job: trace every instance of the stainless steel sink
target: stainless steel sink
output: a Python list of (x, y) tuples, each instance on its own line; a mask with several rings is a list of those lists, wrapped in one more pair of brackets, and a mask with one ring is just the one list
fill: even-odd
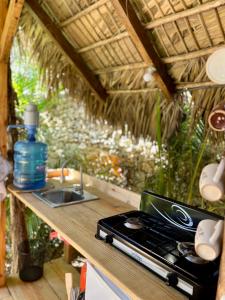
[(33, 192), (33, 195), (37, 197), (39, 199), (43, 201), (47, 204), (52, 207), (57, 207), (79, 203), (88, 201), (98, 199), (98, 197), (83, 190), (83, 194), (77, 191), (72, 187), (68, 187), (70, 188), (64, 188), (43, 192)]

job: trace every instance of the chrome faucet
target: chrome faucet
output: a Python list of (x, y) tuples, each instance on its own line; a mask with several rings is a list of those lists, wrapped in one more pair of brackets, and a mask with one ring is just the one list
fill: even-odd
[[(78, 192), (77, 191), (82, 195), (84, 194), (83, 185), (83, 172), (81, 164), (80, 166), (80, 182), (79, 186), (75, 184), (74, 183), (73, 188), (74, 192)], [(64, 169), (67, 164), (71, 159), (67, 159), (69, 160), (64, 161), (61, 166), (61, 170), (60, 183), (64, 183), (65, 182)]]
[(60, 183), (64, 183), (65, 182), (64, 169), (67, 164), (71, 159), (67, 159), (69, 160), (64, 161), (61, 166), (61, 170)]

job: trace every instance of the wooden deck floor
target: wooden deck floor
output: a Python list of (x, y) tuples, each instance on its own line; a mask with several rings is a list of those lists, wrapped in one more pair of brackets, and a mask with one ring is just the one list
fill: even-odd
[(66, 300), (67, 298), (64, 277), (66, 272), (72, 272), (74, 280), (74, 286), (79, 286), (79, 272), (77, 271), (71, 266), (67, 264), (62, 259), (58, 259), (45, 264), (44, 277), (37, 281), (32, 283), (27, 283), (23, 282), (16, 276), (10, 276), (7, 280), (7, 286), (3, 288), (0, 288), (0, 300), (62, 300)]

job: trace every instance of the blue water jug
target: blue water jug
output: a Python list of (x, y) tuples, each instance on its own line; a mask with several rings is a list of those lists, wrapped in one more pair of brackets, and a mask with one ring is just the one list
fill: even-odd
[(46, 183), (45, 179), (46, 177), (47, 151), (47, 144), (40, 142), (34, 140), (36, 139), (29, 139), (26, 141), (19, 141), (15, 143), (14, 150), (14, 185), (20, 189), (24, 190), (28, 190), (39, 189), (44, 187)]

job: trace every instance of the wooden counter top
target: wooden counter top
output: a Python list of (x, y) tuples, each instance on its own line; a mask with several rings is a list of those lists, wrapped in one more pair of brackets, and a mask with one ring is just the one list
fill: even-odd
[[(98, 200), (57, 208), (51, 208), (30, 193), (22, 193), (9, 188), (9, 191), (18, 199), (22, 202), (54, 229), (76, 249), (126, 293), (133, 299), (154, 300), (183, 300), (187, 298), (173, 288), (166, 286), (164, 282), (133, 260), (111, 246), (95, 238), (97, 223), (99, 219), (130, 210), (138, 209), (125, 202), (134, 201), (130, 198), (135, 198), (130, 191), (127, 195), (131, 200), (127, 199), (123, 202), (111, 196), (109, 190), (116, 195), (120, 189), (109, 184), (110, 189), (105, 188), (106, 185), (95, 179), (95, 187), (85, 187), (85, 189), (99, 196)], [(126, 191), (122, 195), (126, 197)], [(97, 187), (98, 181), (100, 186)]]

